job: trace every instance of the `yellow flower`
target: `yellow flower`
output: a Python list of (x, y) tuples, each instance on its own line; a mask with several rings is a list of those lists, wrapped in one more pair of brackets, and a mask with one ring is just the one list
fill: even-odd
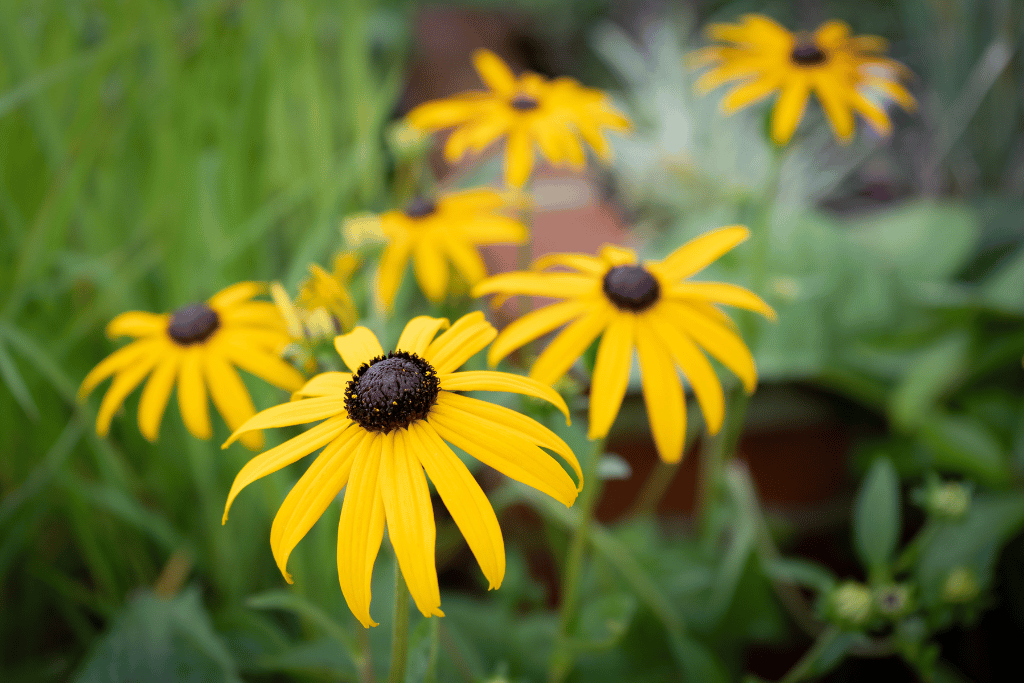
[(323, 309), (337, 320), (343, 330), (352, 329), (358, 317), (353, 301), (347, 290), (347, 286), (360, 264), (359, 259), (350, 252), (341, 252), (335, 256), (333, 272), (329, 273), (317, 264), (309, 264), (310, 277), (301, 284), (296, 302), (298, 306), (308, 312), (313, 312)]
[(614, 421), (626, 391), (633, 351), (637, 350), (648, 417), (660, 457), (667, 462), (679, 462), (683, 453), (686, 415), (683, 391), (675, 368), (679, 366), (693, 388), (711, 434), (719, 431), (724, 415), (724, 394), (719, 380), (701, 347), (740, 377), (748, 393), (757, 385), (754, 360), (728, 317), (715, 304), (731, 305), (774, 317), (774, 311), (752, 292), (732, 284), (685, 282), (689, 277), (750, 236), (746, 227), (734, 226), (711, 232), (683, 245), (663, 260), (638, 264), (635, 252), (606, 244), (598, 257), (582, 254), (551, 254), (534, 263), (535, 271), (559, 265), (573, 272), (516, 272), (497, 275), (478, 284), (472, 292), (475, 297), (491, 294), (537, 296), (565, 299), (524, 315), (503, 330), (489, 351), (488, 362), (493, 365), (517, 348), (568, 323), (537, 358), (529, 375), (548, 385), (562, 376), (599, 335), (603, 335), (597, 353), (590, 396), (589, 439), (605, 437)]
[(771, 123), (771, 135), (777, 144), (784, 144), (790, 140), (802, 116), (811, 91), (815, 93), (837, 138), (844, 144), (851, 139), (855, 128), (854, 112), (858, 113), (882, 136), (892, 131), (886, 111), (866, 95), (872, 91), (912, 112), (916, 101), (897, 80), (910, 74), (904, 65), (881, 54), (886, 48), (886, 40), (876, 36), (852, 36), (846, 23), (834, 20), (825, 23), (812, 33), (792, 33), (764, 15), (748, 14), (737, 24), (711, 24), (706, 31), (710, 37), (728, 44), (709, 47), (695, 54), (695, 65), (714, 67), (698, 80), (697, 87), (703, 93), (730, 81), (742, 81), (722, 99), (723, 111), (730, 113), (778, 92)]
[[(131, 392), (149, 375), (139, 403), (138, 424), (143, 437), (152, 442), (157, 439), (161, 421), (173, 387), (177, 384), (178, 403), (185, 426), (198, 439), (210, 439), (212, 431), (207, 402), (207, 390), (230, 429), (235, 429), (255, 413), (249, 393), (234, 365), (284, 390), (295, 391), (305, 382), (303, 375), (276, 355), (290, 341), (283, 321), (274, 303), (250, 300), (267, 289), (263, 283), (243, 282), (224, 288), (206, 302), (185, 305), (169, 315), (132, 311), (120, 314), (107, 325), (107, 337), (135, 336), (136, 340), (109, 355), (87, 374), (79, 390), (79, 400), (83, 400), (99, 384), (109, 377), (114, 378), (101, 403), (96, 422), (97, 434), (107, 435), (114, 414)], [(256, 450), (263, 446), (262, 434), (254, 433), (242, 441), (247, 446)]]
[(569, 447), (555, 434), (533, 420), (507, 408), (457, 393), (477, 390), (515, 392), (547, 400), (569, 415), (563, 399), (549, 387), (524, 377), (493, 371), (455, 372), (468, 359), (492, 341), (497, 333), (478, 311), (462, 317), (443, 334), (433, 338), (449, 321), (422, 316), (410, 320), (401, 335), (395, 351), (385, 354), (374, 334), (362, 326), (334, 340), (338, 352), (351, 372), (325, 372), (314, 377), (298, 392), (299, 400), (263, 411), (241, 426), (225, 445), (249, 430), (325, 421), (294, 438), (254, 458), (239, 472), (230, 491), (224, 515), (242, 488), (324, 446), (323, 450), (290, 492), (273, 520), (270, 543), (277, 565), (290, 583), (286, 565), (290, 553), (344, 487), (336, 557), (341, 588), (351, 610), (365, 627), (376, 625), (369, 613), (371, 574), (386, 525), (401, 571), (417, 606), (425, 616), (442, 616), (435, 562), (435, 529), (427, 476), (468, 543), (492, 589), (500, 586), (505, 570), (504, 544), (494, 510), (467, 468), (444, 442), (449, 442), (497, 470), (570, 506), (580, 488), (544, 447), (555, 452), (571, 465), (582, 485), (580, 466)]
[(628, 131), (631, 127), (630, 121), (610, 105), (608, 95), (598, 90), (584, 87), (571, 78), (561, 77), (550, 81), (535, 73), (527, 73), (517, 78), (500, 58), (486, 50), (477, 50), (473, 57), (475, 67), (489, 91), (471, 91), (443, 100), (427, 102), (408, 113), (407, 120), (412, 127), (428, 131), (455, 128), (445, 144), (444, 153), (448, 162), (455, 162), (468, 151), (478, 152), (497, 140), (506, 138), (505, 163), (505, 181), (509, 186), (520, 187), (526, 183), (534, 163), (534, 143), (538, 146), (542, 155), (554, 164), (566, 164), (578, 168), (585, 166), (585, 154), (579, 138), (583, 138), (603, 161), (611, 158), (611, 148), (601, 130)]
[(412, 257), (416, 278), (423, 293), (432, 302), (441, 302), (449, 290), (449, 261), (471, 286), (486, 276), (486, 267), (477, 249), (479, 245), (499, 243), (520, 243), (526, 240), (527, 230), (520, 222), (498, 212), (506, 206), (502, 195), (490, 189), (475, 189), (441, 196), (436, 201), (420, 198), (413, 201), (403, 210), (384, 213), (379, 218), (381, 228), (387, 240), (380, 262), (376, 289), (381, 303), (386, 310), (391, 308), (409, 261)]

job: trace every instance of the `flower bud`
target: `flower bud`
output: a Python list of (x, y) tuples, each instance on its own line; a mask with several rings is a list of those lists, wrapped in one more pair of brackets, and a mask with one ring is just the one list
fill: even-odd
[(842, 624), (849, 626), (858, 627), (865, 625), (872, 615), (872, 594), (866, 585), (853, 581), (848, 581), (838, 586), (831, 595), (831, 604), (836, 620)]
[(971, 501), (971, 489), (958, 482), (946, 482), (935, 486), (928, 492), (926, 500), (927, 509), (935, 516), (950, 520), (962, 519), (970, 509)]
[(961, 604), (970, 602), (978, 596), (980, 589), (976, 574), (970, 567), (960, 566), (952, 570), (948, 575), (943, 587), (943, 599), (950, 603)]
[(907, 613), (911, 606), (911, 590), (906, 584), (892, 584), (875, 589), (874, 602), (879, 613), (889, 618), (897, 618)]

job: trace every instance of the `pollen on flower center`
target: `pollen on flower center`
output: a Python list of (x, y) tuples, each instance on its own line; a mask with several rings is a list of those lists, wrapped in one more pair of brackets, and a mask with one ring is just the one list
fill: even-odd
[(349, 417), (368, 431), (387, 433), (394, 429), (407, 426), (416, 420), (425, 418), (436, 401), (440, 387), (435, 369), (426, 361), (415, 354), (402, 351), (388, 353), (388, 357), (380, 356), (361, 366), (346, 387), (345, 402)]
[(436, 203), (424, 197), (416, 197), (405, 207), (404, 212), (407, 217), (416, 219), (425, 217), (434, 213), (437, 209)]
[(181, 346), (186, 346), (203, 342), (207, 339), (218, 329), (220, 322), (217, 312), (205, 303), (194, 303), (182, 307), (175, 311), (171, 316), (167, 331), (172, 340)]
[(654, 276), (641, 266), (624, 265), (615, 267), (609, 270), (604, 277), (602, 287), (604, 292), (610, 301), (621, 309), (637, 312), (645, 310), (651, 306), (658, 300), (660, 293), (660, 286)]
[(514, 109), (518, 111), (531, 111), (539, 107), (539, 103), (537, 99), (528, 95), (522, 94), (517, 94), (508, 104)]
[(819, 65), (827, 61), (827, 55), (812, 41), (808, 40), (804, 40), (796, 43), (791, 53), (791, 58), (792, 62), (800, 66), (812, 66)]

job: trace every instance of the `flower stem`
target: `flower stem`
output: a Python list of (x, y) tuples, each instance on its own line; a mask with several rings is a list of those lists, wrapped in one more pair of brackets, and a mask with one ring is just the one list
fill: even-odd
[(701, 455), (697, 504), (698, 526), (706, 532), (710, 529), (713, 509), (719, 500), (723, 489), (725, 464), (735, 452), (742, 430), (749, 398), (741, 387), (735, 387), (728, 398), (724, 422), (718, 433), (712, 436), (705, 435)]
[(803, 656), (784, 676), (779, 683), (797, 683), (812, 674), (814, 666), (820, 656), (832, 643), (839, 636), (839, 631), (834, 627), (830, 627), (821, 633), (809, 650)]
[(604, 452), (606, 437), (593, 442), (591, 453), (584, 464), (584, 486), (579, 499), (580, 508), (567, 556), (562, 587), (562, 598), (559, 617), (559, 629), (549, 669), (549, 683), (561, 683), (571, 670), (573, 657), (569, 640), (569, 631), (575, 616), (578, 600), (579, 582), (590, 528), (594, 515), (594, 510), (600, 495), (601, 483), (598, 474), (598, 465)]
[(404, 683), (408, 650), (410, 610), (410, 595), (396, 559), (395, 566), (394, 604), (392, 643), (388, 683)]

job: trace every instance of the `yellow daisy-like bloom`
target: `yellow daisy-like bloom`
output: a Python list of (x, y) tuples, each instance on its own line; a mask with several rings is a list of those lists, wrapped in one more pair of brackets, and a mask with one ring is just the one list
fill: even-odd
[(310, 277), (301, 284), (296, 304), (308, 312), (312, 312), (323, 309), (337, 320), (343, 330), (352, 329), (358, 316), (354, 303), (347, 290), (347, 286), (360, 264), (359, 258), (349, 252), (340, 252), (335, 256), (333, 272), (329, 273), (317, 264), (309, 264)]
[(471, 286), (486, 277), (486, 268), (477, 248), (481, 245), (500, 243), (521, 243), (527, 239), (527, 229), (522, 223), (499, 212), (507, 205), (501, 193), (488, 189), (476, 189), (439, 196), (435, 202), (421, 197), (413, 201), (403, 210), (384, 213), (378, 219), (387, 243), (381, 257), (376, 288), (381, 304), (387, 309), (391, 308), (411, 257), (417, 281), (427, 299), (435, 303), (442, 301), (449, 290), (449, 262)]
[[(230, 429), (235, 429), (255, 413), (250, 395), (235, 367), (240, 368), (284, 390), (295, 391), (305, 382), (304, 376), (276, 355), (290, 341), (284, 323), (274, 303), (251, 300), (266, 290), (264, 283), (242, 282), (223, 289), (206, 302), (186, 305), (170, 314), (131, 311), (120, 314), (106, 326), (107, 337), (136, 337), (135, 341), (112, 353), (87, 374), (79, 390), (79, 401), (112, 375), (113, 380), (102, 400), (97, 416), (96, 429), (99, 436), (106, 436), (115, 413), (130, 393), (148, 376), (138, 405), (139, 430), (148, 441), (156, 441), (164, 412), (172, 390), (176, 383), (179, 407), (185, 426), (198, 439), (210, 439), (212, 431), (207, 401), (207, 391)], [(255, 450), (263, 447), (263, 437), (259, 432), (246, 435), (242, 443)]]
[(598, 256), (579, 254), (551, 254), (534, 262), (535, 271), (560, 266), (572, 272), (516, 272), (497, 275), (478, 284), (472, 292), (476, 297), (492, 294), (538, 296), (565, 299), (527, 314), (505, 328), (488, 351), (488, 362), (493, 366), (515, 349), (569, 322), (535, 360), (529, 376), (549, 385), (562, 376), (599, 335), (603, 335), (597, 350), (590, 397), (589, 439), (607, 436), (625, 395), (634, 348), (638, 354), (648, 418), (660, 458), (667, 462), (678, 462), (682, 458), (686, 423), (684, 395), (675, 367), (680, 368), (694, 390), (710, 434), (720, 430), (724, 413), (724, 394), (719, 380), (701, 347), (740, 377), (748, 393), (754, 390), (757, 376), (754, 361), (731, 321), (715, 304), (735, 306), (773, 317), (775, 312), (752, 292), (729, 283), (689, 282), (685, 280), (750, 236), (746, 227), (734, 226), (714, 231), (688, 242), (663, 260), (638, 264), (635, 252), (607, 244)]
[(709, 37), (728, 44), (709, 47), (696, 53), (695, 65), (713, 67), (697, 81), (697, 88), (704, 93), (727, 82), (740, 81), (722, 100), (723, 111), (730, 113), (778, 92), (771, 122), (771, 135), (777, 144), (784, 144), (790, 140), (802, 116), (811, 92), (815, 93), (838, 140), (846, 144), (851, 139), (855, 129), (854, 112), (859, 113), (881, 136), (891, 133), (891, 123), (884, 109), (866, 96), (873, 91), (912, 112), (917, 102), (897, 80), (910, 74), (904, 65), (881, 54), (887, 47), (886, 40), (876, 36), (852, 36), (846, 22), (834, 20), (825, 23), (812, 33), (792, 33), (764, 15), (748, 14), (737, 24), (711, 24), (707, 30)]
[(564, 77), (548, 80), (537, 74), (528, 72), (517, 78), (499, 57), (487, 50), (477, 50), (473, 57), (475, 67), (489, 91), (470, 91), (447, 99), (427, 102), (408, 113), (407, 120), (412, 127), (427, 131), (455, 128), (445, 144), (444, 155), (452, 164), (469, 151), (478, 152), (497, 140), (506, 137), (505, 164), (505, 181), (509, 186), (522, 187), (528, 179), (534, 163), (534, 144), (538, 146), (542, 155), (553, 164), (584, 168), (585, 154), (579, 138), (584, 139), (602, 160), (611, 159), (611, 148), (601, 130), (629, 131), (631, 122), (612, 106), (606, 93), (583, 86), (573, 79)]
[(453, 444), (502, 473), (535, 488), (570, 506), (580, 490), (560, 464), (542, 448), (556, 452), (574, 469), (582, 487), (581, 469), (569, 446), (546, 427), (510, 409), (456, 393), (477, 390), (515, 392), (547, 400), (568, 416), (566, 404), (553, 389), (528, 378), (494, 371), (455, 372), (468, 359), (492, 341), (497, 333), (478, 311), (462, 317), (440, 336), (434, 337), (449, 321), (420, 315), (407, 324), (394, 351), (385, 354), (374, 334), (362, 326), (334, 340), (338, 352), (351, 372), (327, 372), (313, 377), (297, 394), (302, 399), (265, 410), (241, 426), (226, 444), (249, 430), (325, 421), (294, 438), (254, 458), (239, 472), (230, 491), (224, 515), (243, 487), (300, 459), (318, 448), (325, 447), (289, 493), (273, 521), (270, 541), (277, 565), (290, 583), (286, 567), (289, 554), (344, 487), (336, 555), (341, 588), (351, 610), (365, 627), (377, 625), (370, 616), (371, 576), (385, 526), (412, 597), (423, 616), (442, 616), (435, 560), (435, 528), (427, 476), (468, 543), (492, 589), (500, 586), (505, 570), (504, 544), (494, 511), (472, 474), (445, 442)]

